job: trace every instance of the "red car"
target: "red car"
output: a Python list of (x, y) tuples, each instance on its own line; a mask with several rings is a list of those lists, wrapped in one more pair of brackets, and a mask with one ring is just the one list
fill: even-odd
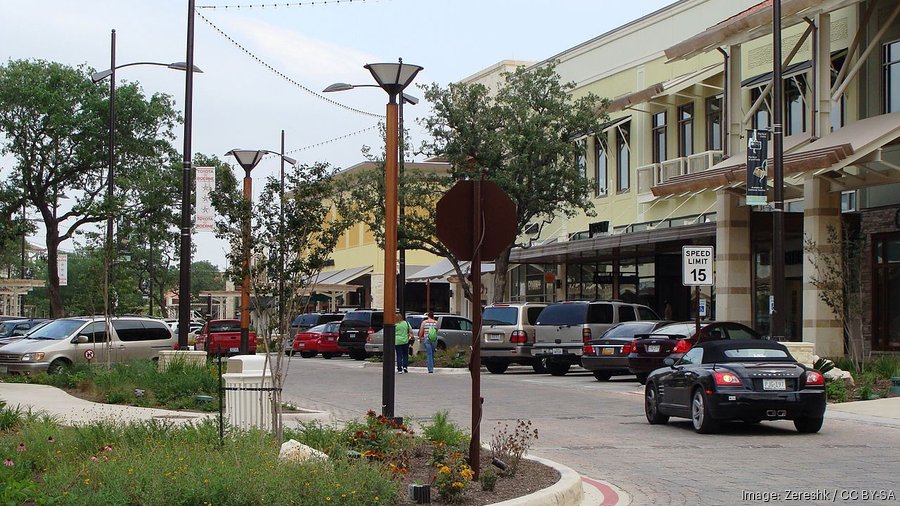
[(345, 353), (349, 350), (338, 345), (339, 327), (341, 322), (328, 322), (297, 333), (293, 341), (291, 354), (298, 353), (304, 358), (310, 358), (315, 357), (320, 352), (325, 360)]

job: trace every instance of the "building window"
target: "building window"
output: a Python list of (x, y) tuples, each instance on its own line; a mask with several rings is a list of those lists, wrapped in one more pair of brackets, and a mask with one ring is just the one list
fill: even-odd
[(652, 158), (653, 163), (659, 163), (667, 160), (666, 147), (666, 112), (664, 111), (652, 115), (652, 138), (653, 142), (652, 151)]
[(872, 273), (873, 291), (872, 295), (873, 301), (872, 348), (876, 350), (885, 350), (896, 351), (900, 350), (900, 318), (896, 309), (900, 306), (900, 234), (896, 233), (873, 235), (873, 247), (872, 252), (874, 269)]
[(719, 96), (707, 98), (705, 106), (706, 114), (706, 150), (722, 150), (722, 95)]
[(784, 90), (785, 112), (785, 135), (788, 136), (802, 133), (806, 131), (806, 106), (804, 96), (806, 85), (805, 79), (801, 76), (797, 76), (785, 80)]
[(575, 142), (576, 146), (576, 154), (575, 161), (577, 169), (579, 173), (583, 178), (587, 179), (587, 164), (586, 143), (586, 139), (582, 138)]
[[(770, 105), (769, 103), (770, 95), (767, 95), (763, 102), (753, 115), (752, 122), (753, 129), (765, 129), (767, 130), (771, 128), (770, 115)], [(762, 92), (762, 88), (755, 88), (751, 90), (751, 103), (755, 104)]]
[(608, 163), (607, 152), (600, 136), (599, 135), (595, 137), (595, 188), (596, 196), (603, 196), (607, 195), (608, 173)]
[(679, 151), (679, 157), (685, 157), (693, 154), (693, 122), (694, 108), (692, 102), (679, 107), (678, 112)]
[[(831, 132), (842, 128), (845, 124), (845, 95), (843, 92), (838, 100), (833, 102), (830, 114), (830, 122)], [(833, 90), (835, 86), (838, 74), (846, 58), (846, 51), (841, 54), (832, 57), (831, 64), (831, 84)]]
[(630, 186), (630, 124), (627, 122), (618, 127), (617, 146), (617, 191), (622, 192), (627, 191)]
[(900, 41), (895, 41), (884, 45), (883, 52), (884, 97), (885, 97), (884, 107), (886, 113), (900, 111)]

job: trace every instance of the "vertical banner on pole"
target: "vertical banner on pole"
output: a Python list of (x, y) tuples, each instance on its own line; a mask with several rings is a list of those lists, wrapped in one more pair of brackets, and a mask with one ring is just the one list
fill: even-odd
[(196, 213), (195, 232), (214, 232), (214, 227), (215, 211), (211, 203), (211, 195), (214, 191), (215, 187), (215, 167), (195, 167), (196, 175)]
[(59, 286), (67, 286), (67, 254), (63, 253), (59, 253), (57, 259), (57, 267), (59, 282)]
[(768, 130), (748, 129), (747, 160), (747, 172), (746, 199), (747, 205), (767, 205), (768, 153)]

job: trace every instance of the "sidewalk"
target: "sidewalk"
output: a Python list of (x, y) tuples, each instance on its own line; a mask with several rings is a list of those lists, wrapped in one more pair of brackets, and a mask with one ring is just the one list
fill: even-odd
[[(19, 406), (53, 416), (63, 423), (80, 424), (103, 420), (132, 421), (154, 419), (170, 421), (176, 423), (194, 422), (216, 417), (217, 413), (188, 412), (95, 403), (77, 398), (57, 388), (43, 385), (12, 383), (0, 383), (0, 398), (11, 406)], [(544, 459), (533, 457), (537, 461), (555, 468), (560, 472), (561, 478), (555, 485), (531, 495), (497, 504), (508, 506), (527, 505), (568, 506), (624, 506), (630, 504), (631, 498), (627, 492), (610, 483), (581, 475), (564, 465)], [(889, 427), (900, 427), (900, 397), (860, 401), (827, 405), (826, 419), (848, 420)], [(334, 421), (330, 413), (319, 411), (307, 411), (284, 415), (288, 420), (305, 421), (318, 420), (328, 422)]]

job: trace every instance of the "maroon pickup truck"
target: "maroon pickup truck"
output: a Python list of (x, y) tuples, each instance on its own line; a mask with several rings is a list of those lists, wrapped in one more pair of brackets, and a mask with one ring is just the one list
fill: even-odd
[[(195, 345), (195, 349), (202, 351), (206, 350), (209, 355), (231, 355), (238, 354), (240, 350), (240, 320), (234, 319), (223, 319), (219, 320), (212, 320), (205, 324), (196, 339)], [(256, 333), (250, 330), (249, 335), (249, 354), (256, 354)]]

